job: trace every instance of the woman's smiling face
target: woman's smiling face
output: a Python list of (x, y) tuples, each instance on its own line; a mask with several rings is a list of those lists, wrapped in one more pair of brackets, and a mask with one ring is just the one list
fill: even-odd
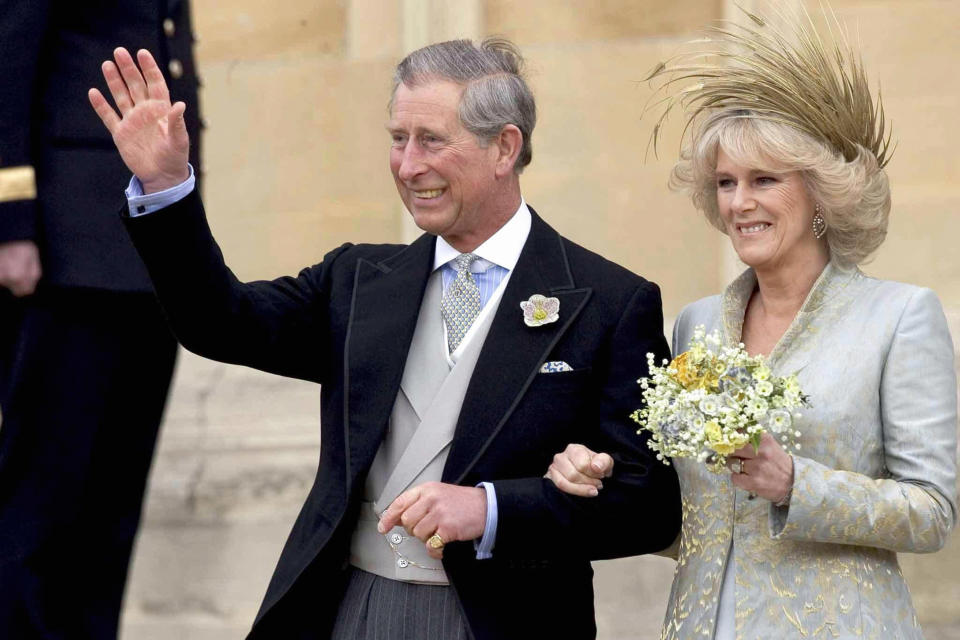
[(718, 210), (737, 254), (744, 263), (755, 269), (770, 270), (815, 258), (823, 249), (819, 240), (815, 238), (812, 229), (814, 208), (799, 171), (785, 172), (759, 169), (739, 164), (719, 148), (717, 152), (716, 173), (716, 193)]

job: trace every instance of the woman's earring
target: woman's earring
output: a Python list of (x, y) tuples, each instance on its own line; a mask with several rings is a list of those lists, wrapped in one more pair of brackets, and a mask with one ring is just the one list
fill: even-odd
[(823, 208), (818, 202), (815, 206), (815, 212), (812, 221), (812, 226), (815, 238), (819, 239), (823, 237), (826, 232), (827, 228), (826, 222), (822, 214)]

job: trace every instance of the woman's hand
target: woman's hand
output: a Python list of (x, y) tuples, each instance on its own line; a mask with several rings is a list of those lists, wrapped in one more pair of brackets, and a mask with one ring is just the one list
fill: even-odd
[(614, 462), (611, 456), (605, 453), (596, 453), (581, 444), (569, 444), (563, 452), (556, 454), (545, 476), (553, 482), (560, 490), (569, 494), (584, 497), (595, 497), (603, 486), (601, 479), (612, 475)]
[(793, 459), (779, 444), (771, 434), (763, 433), (759, 447), (756, 451), (751, 443), (735, 451), (728, 457), (727, 465), (732, 471), (732, 481), (735, 486), (774, 503), (779, 503), (785, 500), (793, 487)]

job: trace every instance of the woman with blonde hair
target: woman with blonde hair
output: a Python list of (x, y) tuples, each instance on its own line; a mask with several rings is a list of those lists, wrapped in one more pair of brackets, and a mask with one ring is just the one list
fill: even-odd
[[(714, 29), (711, 39), (724, 47), (714, 52), (731, 63), (722, 67), (693, 55), (659, 67), (652, 76), (687, 86), (666, 103), (687, 107), (693, 132), (671, 177), (672, 185), (690, 192), (694, 205), (725, 235), (748, 268), (719, 295), (696, 301), (681, 311), (672, 336), (675, 354), (685, 350), (697, 325), (719, 332), (726, 345), (742, 343), (751, 355), (762, 354), (774, 375), (796, 374), (811, 403), (798, 422), (801, 450), (790, 454), (768, 433), (757, 448), (742, 447), (729, 458), (730, 474), (716, 474), (692, 457), (673, 460), (681, 483), (683, 522), (680, 538), (668, 551), (678, 561), (661, 638), (923, 638), (897, 559), (898, 552), (926, 553), (940, 550), (957, 520), (956, 488), (957, 405), (953, 345), (938, 297), (929, 289), (868, 277), (858, 267), (882, 244), (891, 204), (885, 167), (890, 149), (881, 105), (870, 94), (859, 58), (845, 45), (826, 46), (807, 15), (789, 17), (787, 31), (774, 29), (764, 18), (748, 14), (753, 26)], [(600, 478), (617, 472), (610, 457), (573, 444), (556, 457), (547, 474), (560, 489), (581, 496), (595, 495)]]

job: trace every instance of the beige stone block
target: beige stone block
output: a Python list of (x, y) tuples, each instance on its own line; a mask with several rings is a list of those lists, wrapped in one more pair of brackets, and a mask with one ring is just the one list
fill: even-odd
[(486, 0), (486, 28), (489, 33), (504, 35), (524, 45), (536, 43), (567, 43), (592, 40), (610, 40), (687, 33), (721, 17), (723, 0), (678, 0), (671, 2), (637, 2), (633, 0), (576, 0), (561, 2), (553, 0)]
[(229, 263), (243, 280), (289, 274), (319, 261), (328, 250), (348, 240), (374, 242), (397, 241), (400, 221), (393, 206), (397, 198), (388, 163), (389, 139), (385, 130), (392, 61), (365, 60), (346, 62), (314, 57), (292, 62), (284, 59), (209, 64), (203, 102), (209, 126), (205, 140), (206, 183), (204, 188), (211, 225)]
[(894, 203), (898, 202), (898, 191), (920, 188), (933, 191), (954, 189), (960, 172), (960, 128), (956, 124), (956, 114), (960, 112), (960, 91), (955, 91), (951, 94), (912, 96), (900, 92), (885, 99), (885, 107), (893, 125), (893, 136), (897, 144), (887, 168)]
[(899, 188), (895, 192), (887, 239), (877, 252), (875, 261), (863, 266), (864, 271), (878, 277), (911, 283), (934, 288), (946, 308), (960, 308), (960, 262), (957, 258), (957, 240), (960, 236), (960, 188), (948, 189)]
[(351, 59), (367, 59), (383, 57), (399, 58), (405, 53), (402, 49), (402, 0), (350, 0), (347, 4), (347, 23), (346, 50)]
[(147, 526), (208, 525), (285, 520), (292, 523), (312, 483), (316, 469), (320, 444), (318, 385), (212, 361), (182, 351), (154, 465), (144, 519)]
[(403, 42), (405, 53), (432, 43), (461, 38), (474, 39), (481, 36), (483, 29), (483, 0), (403, 0)]
[(847, 29), (851, 40), (862, 53), (868, 75), (875, 85), (879, 83), (885, 96), (917, 97), (922, 96), (956, 96), (958, 91), (956, 84), (946, 80), (955, 74), (956, 51), (955, 47), (956, 35), (960, 29), (960, 4), (947, 0), (922, 0), (913, 2), (863, 2), (837, 8), (837, 16)]
[(220, 3), (213, 0), (197, 0), (192, 4), (197, 38), (196, 54), (202, 70), (209, 63), (221, 61), (253, 60), (278, 55), (298, 56), (339, 54), (343, 52), (346, 30), (346, 4), (339, 0), (318, 0), (263, 3), (256, 0), (234, 0), (228, 3)]
[(121, 637), (125, 640), (168, 640), (172, 638), (195, 640), (224, 640), (244, 637), (251, 627), (290, 526), (287, 521), (256, 524), (234, 525), (182, 525), (173, 527), (147, 526), (142, 528), (126, 594)]
[(573, 240), (653, 280), (661, 286), (666, 315), (675, 315), (686, 303), (716, 292), (721, 283), (716, 269), (718, 254), (717, 234), (694, 209), (685, 196), (669, 192), (666, 185), (676, 155), (679, 119), (669, 121), (659, 160), (647, 152), (652, 120), (639, 120), (650, 89), (638, 80), (676, 45), (674, 39), (654, 42), (628, 41), (527, 46), (533, 88), (538, 101), (539, 121), (533, 136), (534, 160), (520, 180), (526, 199), (545, 219)]

